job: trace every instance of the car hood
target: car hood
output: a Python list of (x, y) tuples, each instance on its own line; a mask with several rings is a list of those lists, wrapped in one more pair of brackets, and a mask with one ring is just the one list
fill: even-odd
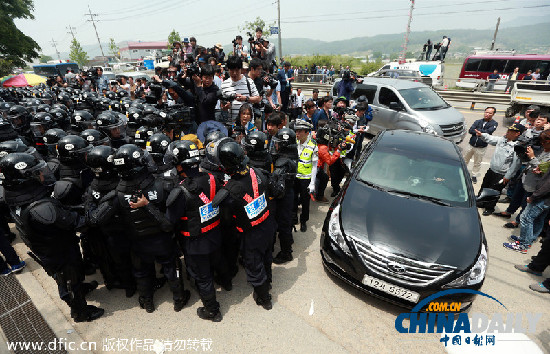
[(431, 202), (384, 192), (370, 187), (356, 180), (352, 180), (349, 185), (343, 197), (341, 208), (341, 218), (344, 234), (352, 235), (366, 241), (372, 245), (391, 253), (400, 255), (420, 261), (452, 266), (464, 271), (476, 261), (482, 239), (481, 228), (478, 214), (475, 204), (472, 208), (447, 207), (435, 204)]
[(465, 123), (465, 119), (463, 115), (453, 107), (449, 107), (436, 110), (413, 110), (416, 114), (432, 124), (443, 125), (449, 125), (454, 124)]

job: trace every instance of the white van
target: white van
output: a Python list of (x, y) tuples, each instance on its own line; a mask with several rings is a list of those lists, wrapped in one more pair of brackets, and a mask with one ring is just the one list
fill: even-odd
[(407, 63), (391, 62), (386, 64), (376, 72), (368, 75), (369, 76), (377, 76), (377, 73), (384, 70), (411, 70), (419, 72), (421, 76), (427, 76), (431, 77), (433, 87), (443, 86), (443, 82), (444, 66), (441, 61), (412, 61)]

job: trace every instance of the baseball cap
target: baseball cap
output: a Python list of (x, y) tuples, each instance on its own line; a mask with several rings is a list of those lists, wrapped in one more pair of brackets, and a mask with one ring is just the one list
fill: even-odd
[(183, 40), (184, 43), (189, 43), (189, 40), (186, 36)]
[(508, 127), (508, 130), (519, 131), (521, 133), (522, 133), (526, 130), (525, 126), (519, 123), (515, 123)]

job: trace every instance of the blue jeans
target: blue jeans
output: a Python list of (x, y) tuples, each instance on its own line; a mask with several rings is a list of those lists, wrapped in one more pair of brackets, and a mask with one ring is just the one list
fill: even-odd
[(520, 241), (522, 245), (528, 246), (532, 244), (536, 239), (543, 229), (544, 223), (545, 218), (549, 211), (550, 207), (546, 205), (544, 201), (528, 203), (520, 218)]

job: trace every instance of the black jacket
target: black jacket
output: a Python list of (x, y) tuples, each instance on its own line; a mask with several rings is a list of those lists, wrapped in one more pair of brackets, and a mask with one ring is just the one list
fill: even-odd
[(217, 85), (213, 84), (208, 87), (195, 87), (195, 92), (197, 99), (198, 103), (199, 119), (200, 119), (199, 124), (205, 121), (215, 119), (215, 109), (217, 102), (217, 92), (219, 89)]
[(486, 147), (488, 144), (484, 140), (477, 136), (475, 131), (476, 129), (482, 133), (486, 133), (491, 135), (495, 131), (498, 126), (498, 122), (493, 119), (491, 120), (483, 127), (484, 119), (479, 119), (474, 122), (470, 128), (469, 132), (472, 136), (470, 139), (469, 144), (474, 147)]

